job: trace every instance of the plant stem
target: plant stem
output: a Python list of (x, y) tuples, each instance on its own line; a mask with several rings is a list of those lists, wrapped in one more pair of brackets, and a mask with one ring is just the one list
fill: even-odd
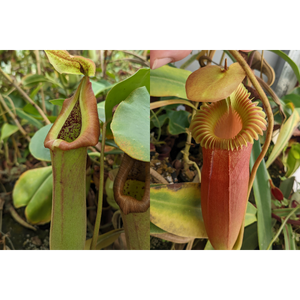
[(153, 110), (150, 110), (153, 115), (155, 118), (157, 122), (159, 131), (158, 134), (157, 141), (159, 141), (161, 134), (161, 128), (160, 123), (156, 114)]
[[(201, 174), (200, 170), (198, 166), (195, 162), (189, 160), (189, 152), (191, 144), (192, 138), (192, 134), (190, 130), (188, 130), (187, 133), (187, 140), (185, 145), (185, 149), (182, 151), (183, 155), (184, 170), (187, 171), (188, 168), (191, 163), (195, 168), (197, 171), (199, 178), (199, 182), (201, 182)], [(197, 108), (198, 104), (196, 104), (196, 106), (193, 110), (191, 119), (192, 121), (197, 111)]]
[(262, 73), (263, 75), (262, 71), (263, 67), (264, 55), (264, 50), (262, 50), (261, 61), (261, 67), (260, 74), (260, 78), (263, 79)]
[(40, 107), (20, 88), (9, 76), (9, 75), (2, 71), (1, 67), (0, 69), (0, 72), (3, 76), (4, 77), (14, 86), (23, 97), (26, 101), (33, 105), (38, 111), (44, 120), (47, 125), (51, 123)]
[(102, 211), (103, 198), (103, 194), (104, 174), (104, 153), (105, 147), (106, 127), (106, 123), (103, 123), (102, 128), (102, 136), (101, 149), (100, 164), (99, 185), (98, 204), (96, 220), (94, 228), (94, 231), (91, 244), (91, 250), (96, 250), (98, 236), (100, 227)]
[(154, 102), (150, 104), (150, 109), (152, 110), (163, 106), (175, 104), (181, 104), (190, 106), (192, 109), (196, 109), (194, 105), (193, 105), (188, 101), (180, 99), (174, 99), (170, 100), (166, 100)]
[[(274, 123), (273, 113), (267, 97), (266, 96), (262, 88), (258, 82), (252, 70), (247, 63), (239, 53), (235, 50), (226, 51), (226, 53), (230, 55), (233, 59), (237, 61), (246, 73), (252, 84), (257, 91), (259, 95), (265, 109), (268, 120), (268, 125), (266, 137), (265, 142), (262, 148), (261, 152), (257, 158), (253, 166), (251, 174), (249, 179), (247, 199), (249, 199), (250, 194), (251, 190), (256, 174), (257, 170), (267, 151), (271, 142)], [(241, 248), (243, 239), (244, 229), (244, 223), (243, 221), (238, 238), (233, 248), (237, 250)], [(246, 209), (245, 214), (246, 216)], [(245, 221), (245, 216), (244, 219)]]
[(256, 78), (252, 70), (247, 63), (239, 53), (235, 50), (229, 50), (230, 54), (237, 60), (246, 73), (255, 89), (256, 89), (260, 96), (265, 109), (268, 120), (268, 126), (265, 143), (264, 144), (261, 152), (254, 164), (252, 170), (249, 181), (248, 194), (247, 199), (249, 197), (251, 190), (255, 177), (258, 167), (260, 163), (263, 159), (269, 147), (271, 141), (273, 129), (274, 122), (272, 110), (267, 97), (264, 92)]
[(288, 215), (285, 219), (284, 222), (283, 222), (275, 236), (270, 243), (267, 249), (265, 250), (270, 250), (270, 249), (272, 245), (276, 240), (280, 234), (290, 217), (299, 209), (300, 209), (300, 205), (299, 205), (293, 209)]
[[(39, 54), (39, 50), (34, 50), (35, 56), (36, 56), (37, 64), (37, 70), (39, 75), (41, 75), (40, 58)], [(43, 89), (42, 85), (40, 92), (41, 90), (42, 106), (43, 112), (46, 113), (45, 100)]]
[(156, 171), (154, 169), (150, 168), (150, 175), (151, 175), (156, 179), (162, 183), (165, 184), (169, 184), (169, 182), (162, 176)]
[(223, 51), (219, 64), (221, 66), (222, 66), (224, 58), (225, 58), (225, 54), (227, 54)]
[(16, 117), (13, 113), (9, 108), (5, 102), (2, 96), (0, 94), (0, 101), (4, 108), (12, 118), (15, 123), (21, 132), (27, 140), (29, 142), (30, 142), (30, 138), (27, 134), (25, 130), (23, 128)]

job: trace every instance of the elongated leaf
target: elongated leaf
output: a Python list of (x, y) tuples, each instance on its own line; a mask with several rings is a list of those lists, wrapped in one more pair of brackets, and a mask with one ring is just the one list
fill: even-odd
[(26, 106), (26, 105), (22, 100), (22, 99), (14, 97), (13, 95), (10, 95), (11, 100), (12, 100), (15, 107), (13, 109), (11, 102), (9, 101), (5, 98), (5, 101), (9, 108), (14, 110), (19, 117), (27, 121), (31, 124), (38, 128), (40, 128), (43, 126), (42, 123), (37, 120), (36, 119), (25, 112), (24, 112), (22, 107)]
[(150, 72), (150, 78), (151, 82), (150, 93), (151, 96), (159, 97), (172, 96), (176, 96), (184, 99), (188, 99), (187, 98), (185, 87), (186, 81), (191, 72), (187, 70), (179, 69), (168, 66), (163, 66)]
[[(98, 236), (97, 240), (97, 244), (96, 249), (99, 250), (100, 250), (107, 247), (113, 243), (120, 235), (120, 234), (124, 232), (124, 229), (122, 228), (120, 229), (116, 229), (108, 232), (104, 234)], [(91, 243), (92, 239), (91, 239), (86, 240), (84, 251), (85, 250), (89, 250), (90, 248)]]
[(290, 225), (292, 224), (286, 224), (283, 229), (284, 238), (285, 244), (285, 250), (297, 250), (296, 246), (295, 239), (292, 226)]
[(47, 167), (35, 169), (27, 171), (23, 173), (15, 184), (12, 196), (13, 198), (13, 203), (16, 208), (26, 206), (25, 213), (27, 221), (32, 224), (44, 224), (50, 221), (51, 217), (52, 197), (52, 166)]
[(257, 216), (256, 218), (257, 210), (249, 201), (247, 204), (247, 209), (245, 218), (245, 222), (244, 227), (248, 226), (253, 223), (257, 221)]
[(8, 123), (4, 123), (3, 127), (2, 125), (1, 134), (0, 141), (5, 140), (3, 139), (7, 138), (19, 130), (18, 126), (9, 124)]
[[(271, 210), (271, 194), (269, 186), (268, 179), (269, 179), (264, 160), (260, 164), (257, 171), (253, 186), (254, 195), (257, 209), (257, 219), (259, 246), (260, 250), (266, 250), (268, 246), (272, 239), (272, 233)], [(254, 163), (261, 151), (261, 147), (259, 141), (255, 140), (251, 154), (250, 161), (250, 170), (252, 170)]]
[(150, 161), (150, 141), (149, 137), (150, 127), (149, 117), (150, 109), (150, 96), (145, 86), (136, 89), (123, 101), (120, 104), (115, 112), (111, 126), (116, 144), (125, 152), (130, 156), (138, 160), (145, 161)]
[(99, 120), (104, 123), (105, 123), (105, 101), (103, 101), (99, 103), (98, 102), (97, 107)]
[[(291, 214), (291, 211), (295, 208), (281, 208), (279, 209), (273, 209), (272, 212), (276, 215), (282, 218), (283, 218), (287, 217), (290, 212)], [(297, 216), (295, 214), (293, 218), (293, 216), (289, 219), (293, 219)]]
[(165, 100), (161, 101), (157, 101), (152, 103), (150, 103), (150, 109), (153, 109), (161, 107), (168, 105), (180, 104), (187, 105), (195, 109), (195, 108), (191, 103), (191, 102), (186, 100), (180, 99), (176, 99), (176, 98), (174, 99)]
[(193, 55), (186, 61), (180, 66), (180, 69), (185, 69), (196, 60), (198, 55), (199, 55), (200, 51), (199, 53), (197, 53)]
[[(59, 81), (55, 78), (50, 77), (47, 73), (44, 77), (44, 75), (32, 74), (34, 75), (29, 75), (25, 76), (22, 80), (22, 82), (25, 88), (30, 88), (41, 83), (50, 83), (60, 87), (63, 88), (63, 87)], [(42, 87), (38, 85), (36, 89), (38, 90)], [(29, 96), (33, 96), (38, 92), (36, 91), (31, 95)]]
[(285, 175), (285, 177), (289, 177), (294, 174), (299, 167), (300, 165), (300, 144), (298, 143), (294, 144), (293, 144), (288, 154), (287, 161), (287, 171)]
[(279, 50), (269, 50), (272, 52), (278, 55), (282, 58), (290, 65), (294, 72), (297, 78), (298, 82), (300, 82), (300, 74), (299, 69), (296, 63), (286, 54), (283, 51)]
[(35, 117), (40, 117), (40, 115), (38, 111), (32, 104), (28, 103), (23, 107), (23, 111)]
[(46, 77), (42, 75), (36, 74), (32, 74), (34, 75), (29, 75), (25, 76), (22, 80), (22, 84), (26, 87), (32, 87), (33, 85), (37, 85), (37, 84), (45, 82), (49, 82), (53, 83), (53, 81), (51, 81)]
[(272, 163), (280, 154), (283, 149), (288, 142), (295, 128), (300, 120), (299, 114), (298, 113), (296, 109), (295, 109), (292, 114), (281, 128), (280, 131), (278, 138), (274, 147), (266, 163), (266, 168), (268, 168)]
[(43, 127), (43, 124), (39, 121), (37, 120), (33, 117), (26, 113), (21, 109), (20, 108), (16, 108), (16, 113), (20, 118), (25, 120), (32, 125), (39, 129)]
[(63, 103), (65, 99), (61, 98), (57, 99), (50, 100), (48, 101), (54, 105), (63, 106)]
[(258, 246), (258, 242), (257, 225), (257, 221), (249, 226), (245, 227), (244, 235), (243, 240), (242, 246), (241, 250), (255, 250)]
[(281, 182), (280, 187), (281, 192), (282, 192), (284, 197), (288, 199), (292, 191), (295, 179), (295, 177), (291, 177)]

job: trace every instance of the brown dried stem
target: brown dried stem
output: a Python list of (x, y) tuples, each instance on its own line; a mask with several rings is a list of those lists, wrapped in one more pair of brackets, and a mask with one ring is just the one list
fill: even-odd
[(0, 94), (0, 101), (4, 108), (12, 118), (15, 123), (16, 124), (20, 131), (24, 136), (27, 140), (29, 142), (30, 142), (30, 138), (19, 122), (17, 118), (9, 108), (5, 102), (2, 96)]
[(51, 123), (45, 114), (42, 110), (27, 94), (15, 83), (13, 79), (11, 79), (9, 75), (2, 71), (1, 67), (0, 70), (0, 72), (2, 75), (4, 77), (15, 87), (25, 100), (36, 108), (44, 120), (47, 125)]

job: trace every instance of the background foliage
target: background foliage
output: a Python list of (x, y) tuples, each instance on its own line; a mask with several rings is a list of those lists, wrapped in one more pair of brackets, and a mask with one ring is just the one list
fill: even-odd
[[(0, 241), (5, 247), (21, 249), (48, 249), (47, 237), (49, 228), (49, 215), (42, 220), (34, 220), (34, 226), (28, 223), (31, 219), (27, 214), (26, 207), (12, 206), (12, 192), (16, 182), (24, 172), (22, 187), (32, 193), (32, 190), (28, 189), (28, 182), (34, 180), (38, 181), (38, 173), (24, 173), (39, 168), (51, 166), (49, 154), (41, 145), (44, 137), (59, 113), (64, 100), (72, 95), (76, 89), (82, 76), (78, 75), (67, 75), (56, 72), (49, 62), (44, 51), (19, 50), (15, 51), (0, 50), (0, 189), (0, 202), (4, 207), (4, 212), (0, 211)], [(96, 68), (95, 76), (91, 77), (92, 87), (98, 102), (99, 119), (105, 118), (104, 102), (109, 92), (114, 86), (135, 74), (139, 69), (148, 67), (149, 51), (139, 50), (126, 51), (102, 50), (67, 50), (72, 55), (78, 55), (86, 57), (94, 61)], [(88, 220), (88, 233), (87, 237), (91, 237), (92, 228), (94, 224), (97, 194), (99, 186), (99, 154), (100, 144), (94, 148), (95, 154), (91, 154), (87, 164), (91, 169), (89, 177), (87, 192)], [(107, 137), (105, 149), (105, 179), (109, 178), (109, 171), (118, 166), (120, 159), (115, 154), (123, 153), (112, 139), (113, 135)], [(107, 202), (106, 190), (103, 206), (107, 206), (107, 210), (103, 212), (103, 218), (101, 224), (101, 232), (104, 233), (112, 229), (112, 217), (114, 202), (111, 207)], [(34, 194), (30, 194), (25, 200), (34, 208), (37, 198)], [(52, 196), (47, 191), (47, 199)], [(39, 190), (43, 187), (34, 185)], [(115, 235), (116, 239), (122, 232)], [(120, 99), (119, 103), (126, 99)], [(107, 133), (111, 133), (110, 128)]]

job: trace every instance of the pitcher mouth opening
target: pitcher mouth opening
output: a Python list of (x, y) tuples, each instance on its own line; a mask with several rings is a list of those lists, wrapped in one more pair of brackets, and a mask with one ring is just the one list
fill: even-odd
[(258, 102), (252, 102), (249, 98), (250, 94), (244, 86), (241, 83), (236, 90), (226, 99), (207, 105), (202, 105), (201, 108), (197, 113), (191, 123), (190, 129), (196, 142), (207, 149), (213, 149), (236, 150), (245, 146), (249, 143), (253, 144), (253, 140), (258, 138), (258, 134), (262, 135), (266, 127), (265, 113), (262, 110), (262, 108), (257, 106)]
[(44, 146), (52, 150), (56, 147), (64, 151), (69, 150), (96, 145), (99, 139), (100, 131), (99, 120), (97, 110), (97, 102), (90, 83), (89, 78), (85, 76), (82, 79), (73, 96), (65, 100), (61, 111), (45, 139)]
[(82, 119), (80, 107), (79, 99), (78, 99), (69, 115), (61, 129), (57, 137), (59, 139), (61, 139), (67, 142), (72, 142), (76, 139), (77, 139), (81, 132), (82, 123)]

